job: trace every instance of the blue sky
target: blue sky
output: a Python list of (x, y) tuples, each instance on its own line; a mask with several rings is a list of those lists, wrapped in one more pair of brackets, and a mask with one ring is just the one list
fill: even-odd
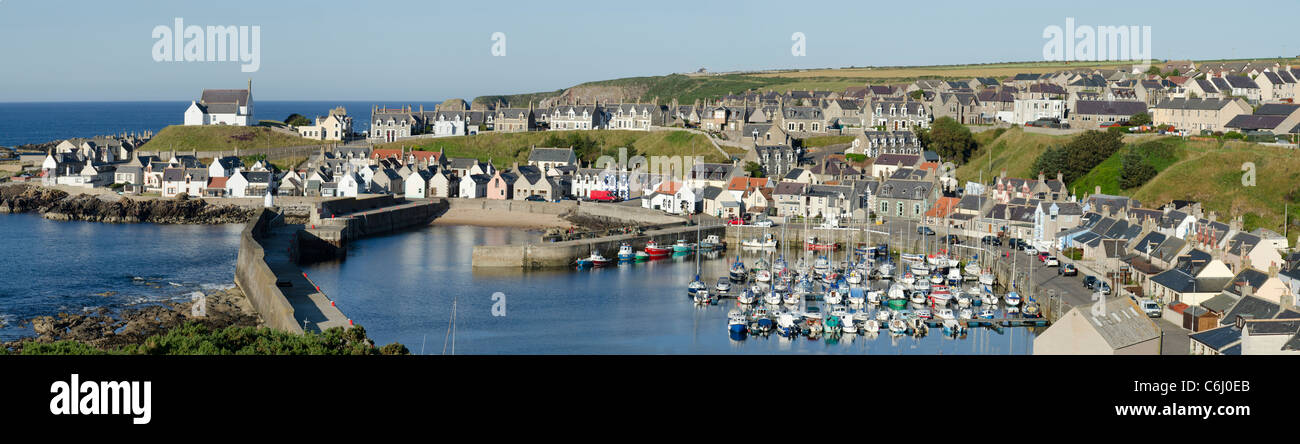
[[(949, 64), (1041, 60), (1046, 26), (1063, 26), (1068, 16), (1082, 25), (1151, 25), (1154, 58), (1198, 59), (1295, 55), (1300, 48), (1291, 31), (1300, 8), (1294, 0), (1254, 2), (1249, 9), (1208, 2), (1203, 6), (1185, 3), (1161, 13), (1142, 6), (1129, 14), (1116, 6), (1089, 11), (1071, 9), (1065, 2), (985, 3), (933, 1), (918, 3), (747, 1), (566, 2), (408, 1), (148, 1), (0, 0), (0, 101), (190, 100), (204, 88), (241, 88), (251, 76), (260, 100), (381, 100), (417, 102), (489, 94), (554, 90), (593, 80), (693, 71), (703, 66), (713, 71), (750, 69)], [(156, 41), (150, 34), (157, 25), (171, 26), (175, 17), (198, 26), (261, 26), (261, 67), (256, 73), (243, 73), (235, 62), (155, 62), (150, 54)], [(807, 35), (807, 56), (791, 56), (791, 33)], [(492, 57), (492, 32), (506, 33), (506, 57)], [(1286, 16), (1290, 22), (1268, 23)]]

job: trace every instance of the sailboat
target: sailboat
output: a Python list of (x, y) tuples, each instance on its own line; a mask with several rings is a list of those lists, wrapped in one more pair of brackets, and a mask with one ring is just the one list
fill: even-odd
[(736, 260), (730, 268), (729, 276), (732, 281), (742, 283), (748, 280), (748, 271), (739, 254), (738, 253)]

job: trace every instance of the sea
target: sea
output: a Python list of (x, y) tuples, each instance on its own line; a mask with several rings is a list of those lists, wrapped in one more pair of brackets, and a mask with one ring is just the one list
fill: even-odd
[[(191, 101), (151, 101), (147, 102), (18, 102), (0, 103), (0, 146), (11, 147), (26, 144), (37, 144), (77, 137), (88, 137), (150, 131), (157, 132), (170, 125), (183, 124), (183, 112), (189, 107)], [(372, 106), (391, 107), (411, 106), (414, 110), (422, 105), (429, 111), (439, 102), (415, 102), (407, 103), (372, 101), (258, 101), (254, 100), (254, 119), (282, 121), (295, 112), (310, 119), (326, 115), (333, 108), (343, 106), (354, 119), (354, 132), (363, 132), (369, 130), (369, 114)]]

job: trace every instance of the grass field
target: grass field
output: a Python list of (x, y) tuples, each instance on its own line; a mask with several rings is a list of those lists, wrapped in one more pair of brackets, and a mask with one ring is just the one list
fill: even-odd
[(211, 126), (189, 126), (173, 125), (165, 128), (141, 148), (150, 151), (186, 151), (195, 150), (199, 152), (212, 151), (231, 151), (237, 148), (243, 149), (287, 147), (320, 144), (320, 141), (292, 136), (264, 127), (250, 127), (217, 125)]
[(807, 148), (822, 147), (831, 145), (851, 143), (855, 138), (855, 136), (849, 135), (844, 135), (842, 136), (824, 136), (810, 137), (802, 139), (799, 142), (801, 146)]
[(506, 133), (486, 133), (477, 135), (439, 138), (420, 141), (407, 141), (376, 145), (376, 148), (391, 149), (406, 147), (429, 151), (443, 150), (448, 157), (471, 157), (484, 161), (491, 161), (499, 168), (509, 168), (513, 162), (526, 163), (532, 146), (542, 146), (552, 136), (565, 137), (570, 133), (578, 133), (595, 139), (600, 150), (604, 153), (616, 157), (620, 147), (629, 147), (628, 156), (640, 155), (645, 156), (659, 155), (666, 156), (703, 156), (707, 162), (722, 162), (726, 160), (703, 135), (684, 131), (648, 131), (594, 130), (590, 131), (557, 131)]

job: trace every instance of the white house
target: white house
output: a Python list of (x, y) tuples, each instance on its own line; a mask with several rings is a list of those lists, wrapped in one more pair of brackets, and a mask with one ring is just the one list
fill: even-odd
[(415, 171), (408, 175), (404, 182), (405, 188), (405, 198), (424, 198), (428, 197), (429, 187), (433, 177), (433, 173), (426, 169)]
[(347, 172), (337, 179), (336, 195), (342, 197), (355, 197), (359, 194), (368, 189), (368, 185), (364, 179), (360, 178), (358, 174), (354, 172)]
[(481, 198), (486, 197), (487, 185), (492, 176), (480, 174), (464, 176), (460, 181), (459, 186), (459, 198)]
[(202, 93), (200, 100), (192, 102), (184, 114), (184, 124), (188, 126), (199, 125), (220, 125), (251, 126), (257, 123), (253, 118), (253, 105), (251, 79), (248, 84), (248, 89), (242, 90), (221, 90), (205, 89)]

